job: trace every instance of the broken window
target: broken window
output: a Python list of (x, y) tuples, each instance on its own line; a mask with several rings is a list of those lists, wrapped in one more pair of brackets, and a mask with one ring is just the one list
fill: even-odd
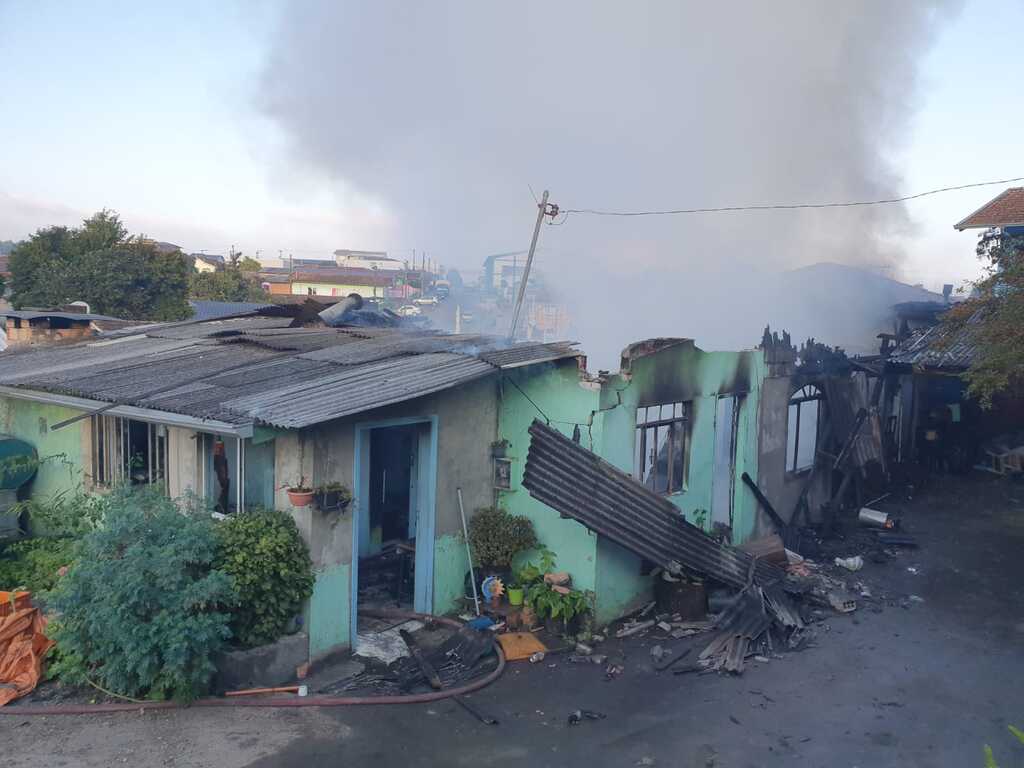
[(816, 452), (820, 403), (822, 395), (819, 389), (813, 385), (805, 385), (790, 398), (788, 410), (787, 448), (786, 469), (790, 472), (798, 472), (811, 468), (814, 463)]
[(136, 484), (155, 484), (166, 489), (167, 467), (167, 431), (165, 426), (120, 417), (94, 414), (91, 418), (91, 462), (92, 482), (94, 487), (111, 487), (119, 483)]
[(681, 491), (686, 487), (687, 456), (689, 444), (689, 421), (690, 403), (676, 402), (663, 404), (639, 407), (636, 414), (634, 465), (634, 476), (649, 488), (659, 493), (669, 494)]

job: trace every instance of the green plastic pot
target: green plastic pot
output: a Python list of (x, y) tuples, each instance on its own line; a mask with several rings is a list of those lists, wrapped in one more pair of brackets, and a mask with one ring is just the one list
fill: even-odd
[(510, 606), (521, 606), (524, 601), (524, 590), (521, 588), (508, 588), (507, 593), (508, 599)]

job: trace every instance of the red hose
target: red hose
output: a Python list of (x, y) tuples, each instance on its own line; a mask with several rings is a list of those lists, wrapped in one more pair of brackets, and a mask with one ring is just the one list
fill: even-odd
[[(0, 715), (74, 715), (178, 709), (193, 707), (250, 707), (259, 708), (330, 707), (364, 705), (383, 705), (429, 703), (477, 691), (494, 682), (503, 672), (507, 664), (499, 643), (493, 643), (498, 657), (498, 666), (484, 677), (459, 687), (418, 694), (338, 697), (334, 696), (316, 696), (281, 698), (205, 698), (186, 704), (168, 701), (82, 705), (20, 706), (0, 707)], [(364, 614), (381, 618), (396, 618), (415, 619), (431, 623), (439, 623), (458, 628), (463, 625), (452, 619), (425, 614), (399, 611), (359, 611)]]

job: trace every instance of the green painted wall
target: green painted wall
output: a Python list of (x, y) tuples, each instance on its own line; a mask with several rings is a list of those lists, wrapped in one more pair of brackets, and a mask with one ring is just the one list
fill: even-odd
[(433, 597), (433, 613), (440, 615), (447, 614), (462, 608), (461, 598), (464, 591), (464, 581), (468, 566), (465, 543), (461, 535), (451, 534), (436, 537), (434, 546)]
[(543, 546), (554, 552), (557, 558), (557, 568), (571, 573), (575, 589), (597, 591), (597, 537), (577, 522), (561, 518), (556, 511), (533, 498), (521, 485), (529, 441), (528, 429), (534, 418), (543, 418), (536, 408), (542, 409), (552, 421), (552, 426), (571, 436), (574, 424), (561, 422), (579, 422), (585, 425), (581, 430), (581, 443), (595, 451), (600, 444), (601, 430), (600, 418), (591, 424), (592, 415), (598, 407), (599, 391), (597, 386), (581, 384), (575, 359), (558, 364), (517, 369), (509, 372), (499, 390), (499, 434), (510, 443), (506, 454), (511, 460), (511, 490), (499, 492), (499, 504), (512, 513), (529, 517)]
[(308, 628), (310, 647), (310, 658), (315, 659), (337, 650), (348, 647), (350, 634), (350, 564), (343, 563), (316, 570), (314, 587), (308, 610)]
[(83, 420), (54, 431), (49, 430), (50, 425), (80, 414), (78, 410), (13, 398), (0, 398), (0, 431), (25, 440), (35, 447), (42, 462), (28, 489), (31, 494), (37, 496), (48, 496), (54, 493), (75, 488), (85, 482), (82, 472), (85, 456), (83, 450), (83, 429), (87, 422)]
[(508, 374), (500, 392), (499, 434), (510, 443), (509, 454), (512, 460), (512, 490), (501, 494), (501, 503), (511, 512), (531, 517), (542, 544), (556, 553), (559, 568), (571, 572), (575, 588), (594, 591), (597, 622), (607, 623), (651, 595), (651, 579), (641, 574), (641, 560), (614, 543), (597, 538), (578, 523), (560, 518), (558, 513), (531, 497), (521, 484), (529, 441), (527, 430), (534, 418), (550, 419), (553, 426), (571, 437), (575, 423), (580, 425), (581, 443), (624, 471), (633, 473), (637, 407), (682, 401), (690, 403), (691, 422), (687, 480), (684, 490), (666, 497), (693, 523), (701, 519), (710, 530), (717, 403), (719, 396), (741, 395), (737, 423), (732, 529), (735, 544), (753, 536), (757, 504), (740, 479), (744, 470), (757, 478), (758, 448), (758, 406), (766, 370), (762, 351), (703, 352), (689, 340), (676, 340), (633, 352), (626, 369), (599, 382), (582, 382), (574, 360), (540, 369), (530, 367)]

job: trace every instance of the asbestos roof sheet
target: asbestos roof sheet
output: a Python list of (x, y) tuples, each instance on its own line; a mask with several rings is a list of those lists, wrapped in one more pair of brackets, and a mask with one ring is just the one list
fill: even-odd
[(474, 358), (450, 353), (435, 353), (411, 356), (351, 367), (335, 367), (314, 380), (227, 402), (226, 407), (250, 413), (260, 422), (283, 428), (299, 428), (438, 392), (495, 373), (495, 367)]
[(742, 551), (718, 542), (685, 520), (680, 510), (664, 497), (652, 491), (632, 477), (557, 431), (535, 419), (529, 430), (531, 436), (523, 482), (530, 495), (561, 513), (634, 553), (673, 572), (686, 571), (703, 575), (734, 587), (746, 586), (752, 566), (756, 582), (766, 587), (785, 578), (783, 571)]
[(0, 368), (0, 385), (127, 405), (237, 424), (263, 423), (284, 428), (299, 428), (430, 394), (499, 372), (502, 368), (578, 355), (570, 346), (529, 343), (514, 345), (493, 337), (361, 328), (291, 328), (289, 318), (255, 316), (203, 322), (189, 322), (145, 327), (144, 332), (91, 343), (5, 353)]

